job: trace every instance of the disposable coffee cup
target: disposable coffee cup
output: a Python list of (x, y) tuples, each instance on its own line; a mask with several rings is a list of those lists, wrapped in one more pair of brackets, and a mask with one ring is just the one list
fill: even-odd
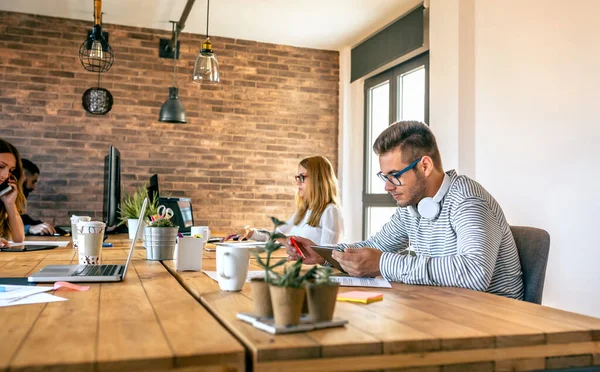
[(87, 216), (80, 216), (72, 215), (71, 219), (71, 233), (73, 250), (78, 248), (77, 229), (77, 223), (80, 221), (84, 221), (88, 222), (91, 221), (91, 217)]
[(79, 265), (97, 265), (101, 264), (101, 252), (105, 229), (105, 223), (97, 221), (79, 221), (77, 224), (77, 235), (79, 258)]

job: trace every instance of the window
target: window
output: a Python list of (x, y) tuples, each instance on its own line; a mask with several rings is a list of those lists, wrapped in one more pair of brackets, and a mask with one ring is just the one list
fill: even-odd
[(383, 182), (375, 175), (380, 169), (377, 155), (372, 151), (372, 147), (379, 134), (391, 124), (400, 120), (416, 120), (428, 123), (428, 90), (429, 60), (427, 52), (365, 81), (365, 126), (364, 161), (365, 167), (363, 189), (363, 238), (369, 237), (381, 229), (394, 213), (396, 208), (396, 202), (390, 195), (385, 192)]

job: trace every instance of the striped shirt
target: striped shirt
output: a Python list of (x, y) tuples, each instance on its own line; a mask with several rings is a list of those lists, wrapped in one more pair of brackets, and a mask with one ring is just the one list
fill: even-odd
[[(384, 225), (380, 231), (365, 241), (349, 244), (339, 244), (344, 248), (373, 247), (383, 251), (380, 261), (380, 270), (383, 277), (391, 281), (423, 285), (462, 287), (522, 300), (524, 294), (521, 267), (515, 242), (502, 210), (494, 198), (477, 182), (465, 176), (459, 176), (453, 169), (447, 173), (451, 180), (449, 191), (440, 202), (441, 210), (437, 218), (429, 219), (413, 216), (408, 209), (399, 207), (389, 222)], [(409, 250), (414, 251), (415, 255), (407, 254)]]

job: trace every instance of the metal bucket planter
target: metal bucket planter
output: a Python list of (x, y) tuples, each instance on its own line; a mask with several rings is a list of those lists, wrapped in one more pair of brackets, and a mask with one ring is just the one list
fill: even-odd
[(173, 260), (178, 230), (178, 227), (145, 227), (144, 234), (145, 238), (146, 256), (147, 260)]

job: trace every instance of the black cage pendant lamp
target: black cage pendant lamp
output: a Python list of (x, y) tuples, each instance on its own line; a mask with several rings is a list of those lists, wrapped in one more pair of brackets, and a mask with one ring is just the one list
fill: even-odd
[(200, 52), (197, 57), (194, 65), (193, 76), (193, 82), (198, 83), (202, 83), (215, 84), (220, 82), (218, 62), (214, 53), (213, 52), (208, 31), (209, 29), (209, 10), (210, 0), (207, 0), (207, 22), (206, 39), (203, 43)]
[(79, 56), (82, 66), (89, 71), (101, 73), (108, 71), (111, 67), (114, 61), (114, 54), (108, 42), (108, 33), (102, 31), (101, 23), (102, 13), (101, 9), (102, 5), (102, 0), (94, 0), (94, 18), (95, 24), (93, 27), (88, 33), (87, 39), (82, 43), (79, 49)]
[(183, 105), (178, 96), (178, 90), (176, 80), (177, 62), (179, 49), (177, 46), (177, 33), (175, 29), (177, 22), (173, 22), (173, 34), (175, 38), (175, 44), (173, 60), (174, 60), (173, 82), (173, 86), (169, 88), (169, 98), (165, 101), (161, 107), (158, 121), (168, 123), (177, 123), (182, 124), (186, 123), (186, 113)]

